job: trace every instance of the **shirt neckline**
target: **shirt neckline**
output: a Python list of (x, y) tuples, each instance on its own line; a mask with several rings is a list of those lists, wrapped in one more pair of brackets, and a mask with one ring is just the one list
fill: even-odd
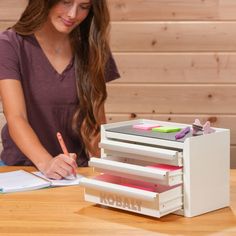
[(37, 46), (39, 47), (44, 59), (48, 62), (47, 63), (54, 73), (56, 73), (60, 78), (64, 78), (64, 77), (66, 73), (66, 72), (70, 70), (74, 63), (74, 59), (75, 57), (73, 56), (68, 64), (63, 70), (61, 73), (58, 72), (52, 64), (45, 53), (37, 39), (34, 34), (32, 34), (30, 35), (32, 39), (36, 42)]

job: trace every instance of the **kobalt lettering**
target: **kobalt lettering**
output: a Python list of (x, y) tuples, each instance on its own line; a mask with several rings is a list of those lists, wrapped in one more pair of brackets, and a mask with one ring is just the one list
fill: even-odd
[(100, 192), (100, 202), (101, 204), (105, 204), (110, 206), (119, 207), (124, 209), (128, 209), (136, 211), (141, 211), (141, 206), (142, 202), (139, 200), (134, 199), (126, 197), (108, 193)]

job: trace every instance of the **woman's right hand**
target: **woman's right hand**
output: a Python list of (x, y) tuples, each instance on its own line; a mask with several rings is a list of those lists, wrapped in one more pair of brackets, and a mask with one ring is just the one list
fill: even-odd
[(76, 154), (72, 153), (71, 152), (69, 158), (68, 156), (64, 154), (60, 154), (57, 156), (46, 162), (43, 168), (40, 168), (40, 170), (47, 178), (56, 179), (62, 179), (68, 177), (66, 176), (75, 175), (76, 173), (77, 166), (76, 159)]

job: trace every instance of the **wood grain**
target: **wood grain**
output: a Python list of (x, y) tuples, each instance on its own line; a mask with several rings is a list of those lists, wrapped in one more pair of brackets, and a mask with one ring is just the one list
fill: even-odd
[(10, 20), (15, 21), (18, 19), (25, 8), (28, 1), (29, 0), (1, 0), (0, 3), (0, 21), (5, 21)]
[[(141, 236), (182, 235), (187, 236), (192, 235), (196, 236), (209, 235), (217, 235), (232, 236), (236, 234), (236, 220), (235, 216), (236, 212), (236, 170), (231, 170), (231, 206), (196, 217), (188, 218), (172, 214), (166, 216), (160, 219), (144, 216), (110, 208), (92, 204), (84, 201), (83, 192), (83, 188), (78, 186), (55, 188), (51, 188), (34, 191), (0, 195), (1, 202), (0, 219), (1, 236), (31, 235), (38, 236), (47, 235), (54, 236), (58, 235), (62, 236), (75, 235), (87, 236), (91, 235), (106, 236), (115, 234), (117, 236), (128, 236), (133, 235)], [(92, 173), (92, 169), (88, 168), (80, 168), (79, 173), (89, 177)], [(22, 167), (1, 167), (0, 172), (14, 170)], [(27, 170), (34, 170), (31, 168), (23, 168)]]
[(173, 22), (143, 22), (113, 22), (111, 29), (111, 44), (113, 51), (118, 52), (207, 52), (211, 51), (220, 52), (231, 52), (236, 50), (235, 38), (236, 38), (236, 21), (228, 22), (189, 22), (185, 21)]
[(233, 0), (180, 0), (176, 1), (170, 0), (141, 0), (137, 1), (131, 0), (108, 0), (110, 7), (111, 14), (112, 20), (119, 21), (135, 21), (139, 20), (146, 21), (172, 20), (170, 21), (185, 20), (205, 20), (209, 21), (214, 20), (235, 20), (236, 18), (235, 14), (236, 2)]
[[(111, 28), (111, 47), (114, 52), (207, 52), (211, 51), (220, 52), (229, 52), (236, 51), (236, 46), (235, 42), (236, 34), (236, 22), (158, 22), (113, 22)], [(0, 31), (5, 29), (13, 25), (12, 21), (0, 22)]]
[(235, 113), (234, 109), (236, 102), (236, 85), (197, 85), (173, 84), (169, 85), (143, 84), (137, 85), (121, 84), (111, 85), (108, 86), (108, 94), (109, 94), (106, 107), (107, 112), (114, 113), (142, 113), (155, 114), (166, 113), (171, 114), (175, 113), (190, 114), (192, 113), (197, 114), (209, 113), (210, 114), (219, 114), (224, 113), (231, 114)]
[[(188, 0), (177, 0), (179, 1), (168, 0), (107, 0), (110, 9), (111, 15), (111, 19), (114, 21), (135, 21), (140, 20), (145, 21), (172, 20), (170, 21), (181, 20), (209, 20), (207, 21), (216, 20), (236, 20), (235, 12), (236, 4), (234, 0), (191, 0), (191, 2)], [(0, 20), (17, 20), (27, 4), (27, 0), (0, 0)]]
[(121, 75), (121, 79), (116, 80), (111, 83), (140, 83), (144, 84), (153, 83), (157, 84), (161, 83), (196, 84), (200, 83), (205, 84), (209, 83), (220, 84), (236, 83), (236, 53), (195, 53), (140, 53), (134, 52), (136, 53), (114, 53), (114, 57), (117, 63)]

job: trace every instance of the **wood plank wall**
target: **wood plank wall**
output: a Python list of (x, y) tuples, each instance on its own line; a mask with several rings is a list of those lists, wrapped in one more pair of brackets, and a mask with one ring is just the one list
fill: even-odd
[[(138, 118), (147, 118), (192, 123), (195, 118), (199, 118), (204, 122), (209, 119), (215, 127), (231, 128), (231, 167), (236, 169), (236, 91), (236, 4), (236, 0), (108, 0), (112, 18), (111, 31), (111, 46), (121, 74), (122, 78), (108, 85), (108, 98), (106, 108), (108, 121), (112, 122)], [(0, 0), (0, 31), (15, 22), (24, 8), (27, 0)], [(4, 122), (3, 114), (0, 122)]]

